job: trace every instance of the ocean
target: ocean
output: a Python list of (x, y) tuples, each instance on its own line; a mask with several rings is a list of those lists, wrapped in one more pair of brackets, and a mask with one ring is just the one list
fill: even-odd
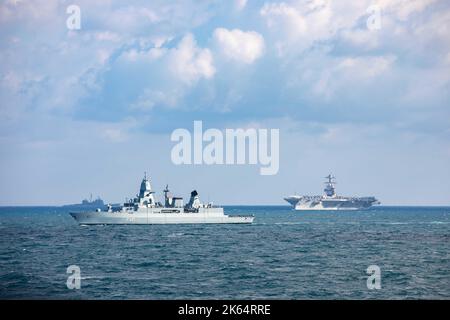
[[(224, 208), (227, 214), (255, 214), (255, 222), (251, 225), (139, 225), (79, 226), (68, 213), (67, 209), (52, 207), (0, 207), (0, 299), (450, 299), (450, 207), (376, 207), (366, 211), (318, 212), (296, 212), (286, 206), (229, 206)], [(373, 264), (380, 268), (381, 289), (367, 289), (367, 268)], [(81, 274), (81, 289), (68, 289), (66, 282), (70, 275), (66, 271), (70, 265), (79, 266)]]

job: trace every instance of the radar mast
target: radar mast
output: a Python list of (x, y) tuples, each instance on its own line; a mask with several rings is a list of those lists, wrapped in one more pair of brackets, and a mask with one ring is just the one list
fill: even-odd
[(335, 183), (335, 177), (331, 174), (330, 174), (324, 178), (328, 180), (328, 181), (325, 182), (326, 187), (324, 188), (324, 192), (326, 197), (336, 197), (335, 188), (336, 181)]

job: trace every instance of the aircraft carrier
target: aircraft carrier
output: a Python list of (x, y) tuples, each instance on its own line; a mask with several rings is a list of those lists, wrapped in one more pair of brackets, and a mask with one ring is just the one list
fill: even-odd
[(330, 174), (326, 178), (325, 186), (323, 195), (310, 196), (306, 195), (298, 196), (300, 195), (294, 195), (284, 198), (287, 202), (291, 204), (295, 210), (359, 210), (368, 208), (376, 204), (381, 204), (375, 197), (352, 197), (338, 196), (335, 191), (335, 177)]

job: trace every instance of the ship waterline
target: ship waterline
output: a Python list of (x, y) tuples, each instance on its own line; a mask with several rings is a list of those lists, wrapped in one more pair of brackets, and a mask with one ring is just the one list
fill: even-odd
[(103, 212), (86, 212), (70, 213), (78, 223), (83, 225), (102, 224), (212, 224), (235, 223), (252, 223), (254, 218), (253, 216), (230, 216), (226, 215), (222, 212), (210, 212), (212, 211), (192, 213), (193, 212), (166, 213), (158, 211), (152, 211), (148, 212), (129, 213), (119, 212), (113, 213)]

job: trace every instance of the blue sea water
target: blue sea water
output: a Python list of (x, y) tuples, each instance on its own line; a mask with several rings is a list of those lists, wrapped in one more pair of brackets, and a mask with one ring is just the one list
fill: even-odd
[[(278, 299), (450, 299), (450, 208), (426, 207), (380, 207), (358, 212), (296, 212), (285, 206), (225, 207), (228, 214), (254, 214), (256, 218), (253, 225), (195, 225), (79, 226), (63, 208), (47, 207), (0, 207), (0, 299)], [(381, 290), (369, 290), (366, 286), (368, 265), (378, 265), (381, 270)], [(69, 290), (66, 285), (67, 269), (71, 265), (78, 265), (81, 271), (81, 289)]]

